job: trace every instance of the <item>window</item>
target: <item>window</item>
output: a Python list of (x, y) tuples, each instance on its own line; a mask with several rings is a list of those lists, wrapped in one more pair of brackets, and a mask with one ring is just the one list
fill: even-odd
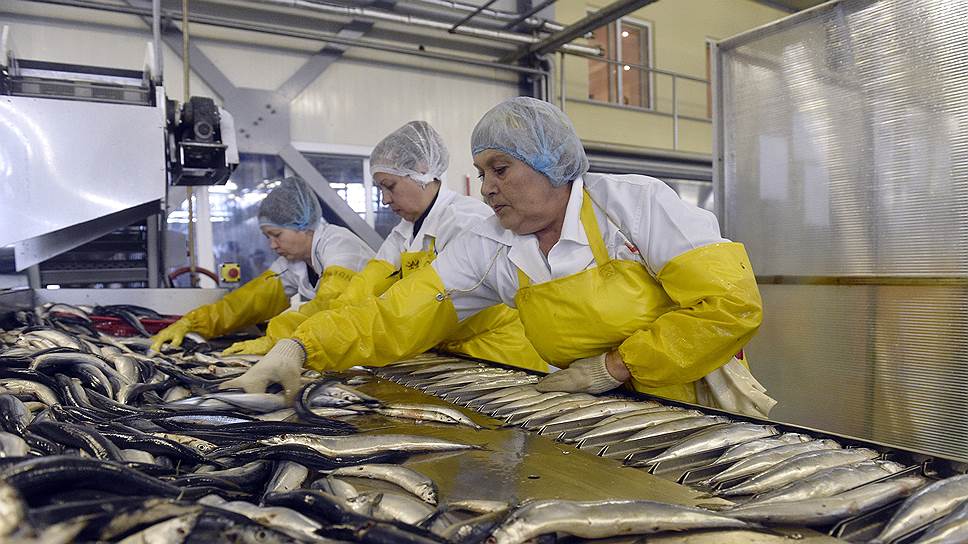
[[(365, 155), (340, 153), (310, 152), (303, 152), (304, 157), (327, 179), (331, 188), (363, 219), (385, 238), (401, 219), (390, 208), (382, 204), (380, 192), (371, 181), (369, 171), (369, 160)], [(338, 151), (340, 146), (327, 146)]]
[(605, 60), (589, 60), (589, 99), (593, 100), (649, 109), (653, 108), (652, 83), (652, 75), (646, 68), (652, 67), (651, 38), (651, 25), (646, 22), (623, 18), (595, 30), (589, 44), (596, 45), (602, 49)]

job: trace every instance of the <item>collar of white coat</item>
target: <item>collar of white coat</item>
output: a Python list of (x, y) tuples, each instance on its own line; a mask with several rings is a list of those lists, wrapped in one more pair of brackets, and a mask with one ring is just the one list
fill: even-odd
[(321, 246), (326, 236), (326, 231), (332, 226), (323, 219), (320, 219), (315, 228), (312, 243), (311, 260), (313, 269), (318, 274), (322, 274), (322, 264), (320, 257), (322, 253)]
[[(588, 237), (581, 222), (581, 208), (584, 195), (584, 179), (580, 176), (573, 181), (565, 213), (560, 239), (587, 246), (589, 245)], [(474, 231), (484, 237), (495, 241), (512, 248), (532, 245), (537, 246), (537, 241), (535, 235), (518, 235), (504, 228), (495, 214), (476, 226)]]
[(496, 216), (492, 216), (477, 227), (476, 233), (509, 247), (507, 254), (509, 260), (535, 282), (539, 283), (553, 279), (554, 273), (548, 259), (553, 258), (559, 264), (553, 268), (558, 269), (562, 267), (562, 263), (574, 261), (571, 265), (565, 265), (564, 269), (571, 268), (584, 269), (593, 259), (587, 235), (581, 222), (581, 209), (584, 196), (584, 179), (580, 177), (573, 181), (566, 209), (560, 237), (547, 259), (541, 252), (535, 235), (518, 235), (502, 227)]
[[(436, 239), (439, 235), (438, 231), (441, 225), (441, 220), (446, 210), (457, 196), (457, 193), (441, 185), (436, 199), (421, 227), (421, 240), (412, 240), (414, 246), (424, 238), (429, 236)], [(413, 231), (414, 223), (402, 219), (394, 229), (407, 241), (410, 242), (414, 235)]]

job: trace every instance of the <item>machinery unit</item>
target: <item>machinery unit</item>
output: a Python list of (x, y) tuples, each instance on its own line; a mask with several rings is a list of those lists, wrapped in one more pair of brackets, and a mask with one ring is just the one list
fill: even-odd
[[(7, 26), (0, 31), (0, 162), (6, 166), (0, 170), (0, 247), (13, 245), (17, 272), (44, 263), (32, 277), (32, 284), (47, 284), (151, 286), (158, 275), (161, 243), (159, 224), (168, 185), (223, 185), (239, 162), (232, 116), (208, 98), (192, 97), (184, 106), (166, 98), (151, 42), (147, 44), (144, 70), (77, 65), (16, 58)], [(87, 245), (83, 255), (65, 256), (68, 251)], [(98, 251), (90, 251), (92, 242)]]

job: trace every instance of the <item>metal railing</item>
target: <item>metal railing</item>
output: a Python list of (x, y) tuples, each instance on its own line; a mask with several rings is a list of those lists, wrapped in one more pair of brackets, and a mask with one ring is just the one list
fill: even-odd
[[(678, 151), (679, 145), (680, 120), (685, 120), (712, 124), (712, 119), (707, 105), (707, 116), (682, 115), (679, 102), (680, 96), (680, 80), (697, 83), (704, 86), (705, 96), (709, 97), (710, 81), (706, 79), (689, 75), (651, 67), (644, 65), (589, 55), (561, 51), (558, 62), (559, 76), (559, 105), (564, 112), (567, 101), (579, 102), (644, 112), (672, 117), (673, 121), (673, 149)], [(564, 61), (566, 54), (596, 62), (602, 62), (609, 66), (608, 77), (611, 77), (611, 65), (620, 66), (616, 71), (636, 70), (649, 75), (647, 87), (648, 91), (648, 106), (634, 106), (612, 101), (611, 92), (608, 101), (579, 99), (567, 97)], [(656, 106), (657, 86), (655, 82), (655, 75), (671, 78), (671, 91), (670, 95), (671, 111), (664, 111)], [(621, 76), (617, 78), (618, 82), (622, 80)]]

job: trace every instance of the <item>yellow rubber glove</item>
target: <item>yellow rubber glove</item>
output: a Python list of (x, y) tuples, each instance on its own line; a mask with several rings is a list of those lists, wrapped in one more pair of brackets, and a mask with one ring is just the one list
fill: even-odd
[(356, 305), (318, 313), (307, 320), (295, 332), (294, 337), (306, 348), (307, 356), (306, 366), (315, 370), (341, 370), (357, 365), (380, 366), (426, 351), (453, 333), (457, 327), (457, 314), (436, 271), (428, 266), (396, 283), (379, 298), (369, 297)]
[(160, 353), (163, 344), (168, 343), (172, 348), (176, 348), (180, 347), (186, 334), (192, 331), (192, 327), (191, 320), (182, 316), (179, 320), (160, 331), (151, 338), (152, 342), (150, 349)]
[(255, 339), (237, 342), (222, 351), (223, 355), (239, 354), (248, 355), (265, 355), (274, 346), (275, 342), (273, 339), (267, 336), (263, 336)]
[(236, 330), (268, 320), (286, 310), (290, 302), (282, 283), (274, 272), (270, 270), (253, 279), (225, 296), (217, 302), (200, 307), (187, 314), (184, 318), (190, 321), (192, 331), (200, 334), (206, 338), (216, 337)]
[(594, 394), (605, 392), (620, 386), (623, 382), (616, 379), (610, 374), (606, 367), (606, 353), (600, 355), (576, 360), (566, 368), (552, 373), (535, 384), (535, 389), (541, 392), (562, 392), (577, 393), (582, 392)]
[(244, 374), (238, 377), (220, 384), (219, 389), (228, 389), (241, 388), (247, 393), (264, 393), (269, 384), (277, 383), (283, 386), (287, 398), (292, 398), (299, 389), (301, 376), (306, 355), (305, 351), (299, 342), (289, 339), (284, 339), (278, 343), (261, 359)]

